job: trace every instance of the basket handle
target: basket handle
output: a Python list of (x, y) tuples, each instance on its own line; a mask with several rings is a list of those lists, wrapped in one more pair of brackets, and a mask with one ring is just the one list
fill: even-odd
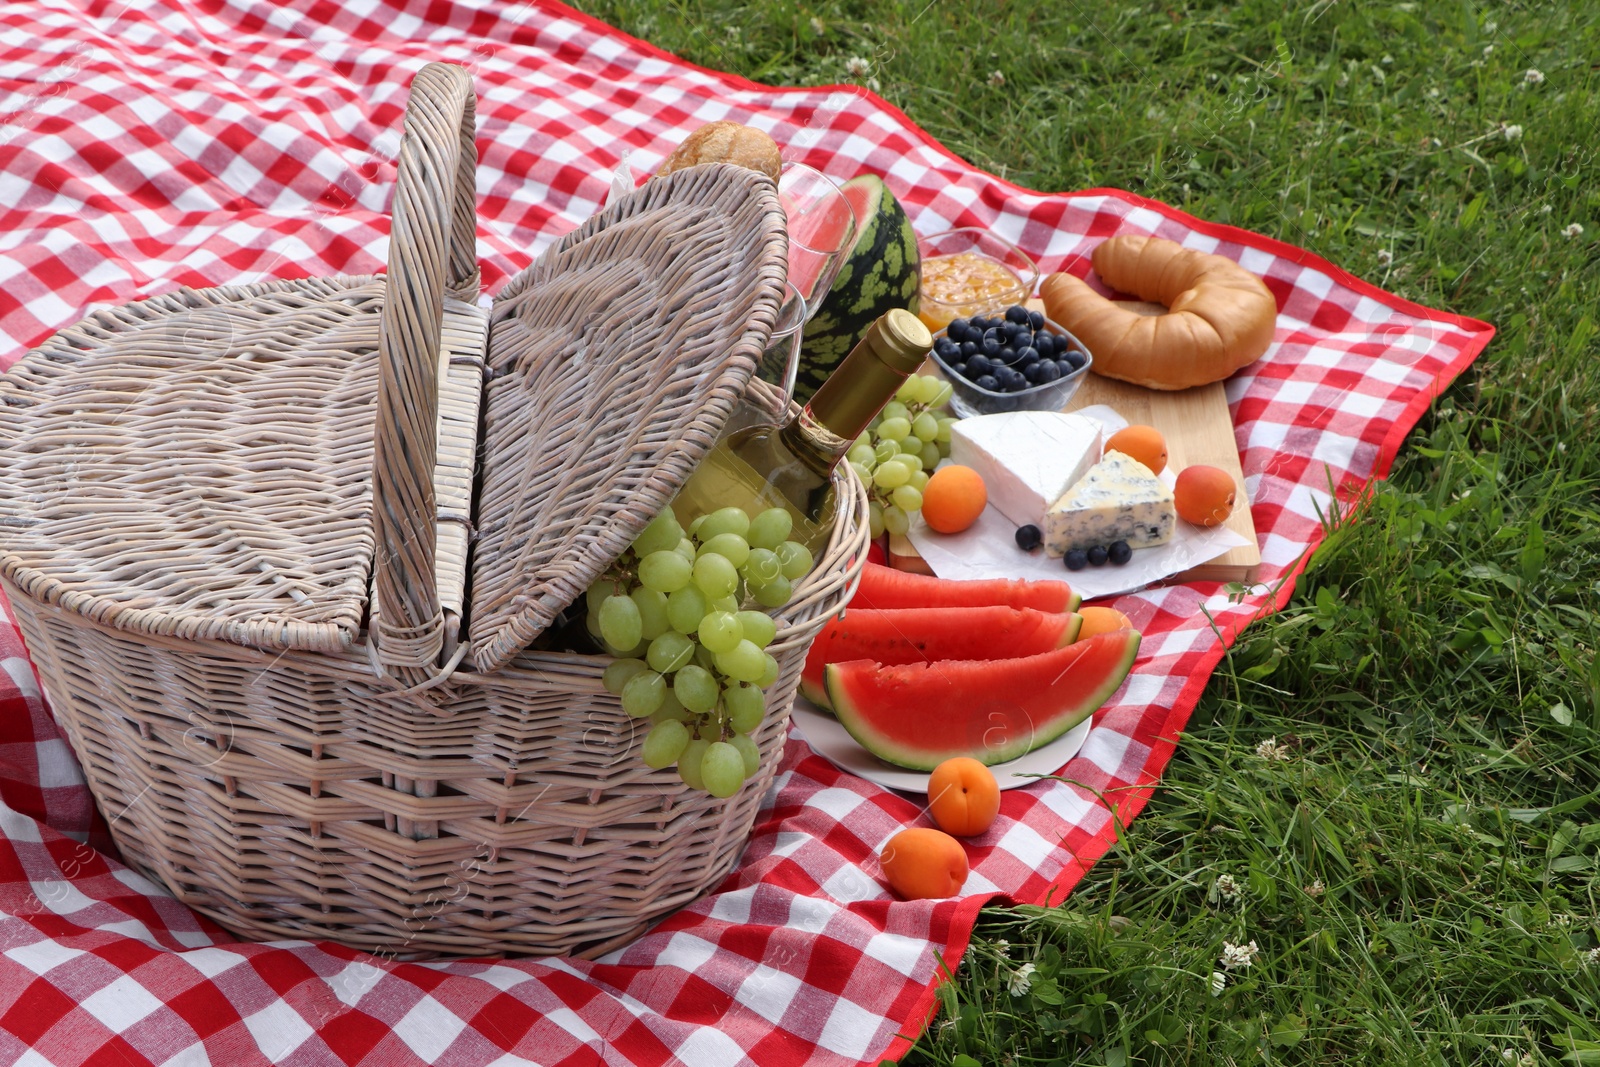
[(438, 370), (444, 295), (475, 303), (481, 283), (475, 255), (475, 97), (470, 75), (460, 66), (431, 62), (414, 76), (407, 103), (393, 206), (386, 290), (380, 321), (379, 382), (374, 440), (373, 499), (376, 546), (374, 586), (379, 615), (370, 631), (380, 665), (407, 687), (423, 683), (435, 675), (444, 640), (444, 623), (435, 583), (436, 522), (433, 480), (437, 452)]

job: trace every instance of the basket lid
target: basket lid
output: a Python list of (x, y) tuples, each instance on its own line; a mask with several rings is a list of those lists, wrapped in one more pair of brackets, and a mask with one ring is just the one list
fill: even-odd
[(657, 177), (613, 203), (553, 246), (500, 292), (491, 311), (475, 545), (471, 571), (469, 634), (473, 664), (482, 672), (503, 667), (587, 589), (669, 501), (712, 445), (749, 380), (777, 318), (786, 272), (786, 229), (775, 186), (765, 175), (733, 165), (712, 163)]

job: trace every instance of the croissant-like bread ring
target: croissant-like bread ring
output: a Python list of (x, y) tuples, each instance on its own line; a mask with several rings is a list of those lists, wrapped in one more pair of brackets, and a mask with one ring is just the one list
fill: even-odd
[(1261, 357), (1274, 338), (1277, 304), (1262, 280), (1224, 256), (1188, 250), (1173, 241), (1142, 236), (1119, 236), (1104, 240), (1092, 253), (1093, 268), (1112, 289), (1167, 306), (1166, 314), (1143, 315), (1103, 296), (1072, 274), (1063, 271), (1049, 276), (1039, 290), (1046, 315), (1081, 340), (1092, 355), (1092, 372), (1159, 390), (1176, 390), (1220, 380)]

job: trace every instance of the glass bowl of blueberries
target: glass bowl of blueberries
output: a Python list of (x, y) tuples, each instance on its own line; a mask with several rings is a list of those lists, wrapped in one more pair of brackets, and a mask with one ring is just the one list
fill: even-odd
[(1001, 312), (955, 319), (936, 334), (932, 357), (953, 387), (952, 410), (961, 417), (1021, 410), (1059, 410), (1078, 388), (1093, 362), (1091, 354), (1073, 335), (1038, 311), (1032, 311), (1021, 305), (1012, 305)]

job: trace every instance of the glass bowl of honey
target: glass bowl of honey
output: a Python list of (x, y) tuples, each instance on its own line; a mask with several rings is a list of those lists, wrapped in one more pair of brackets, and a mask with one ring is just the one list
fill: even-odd
[(957, 318), (967, 318), (1028, 301), (1038, 280), (1037, 266), (1027, 255), (1011, 243), (980, 227), (967, 227), (943, 231), (918, 240), (921, 268), (919, 295), (919, 318), (935, 333)]

